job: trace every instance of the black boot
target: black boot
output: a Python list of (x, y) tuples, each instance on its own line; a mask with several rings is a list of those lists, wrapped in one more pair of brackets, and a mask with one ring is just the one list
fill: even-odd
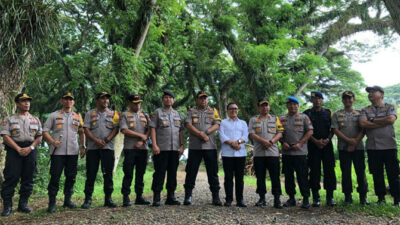
[(187, 190), (186, 192), (185, 190), (185, 195), (183, 204), (186, 205), (191, 205), (192, 203), (192, 192)]
[(349, 205), (353, 203), (353, 201), (351, 193), (349, 194), (350, 193), (346, 193), (345, 196), (344, 205)]
[(296, 201), (294, 197), (294, 195), (292, 195), (288, 197), (290, 198), (282, 205), (285, 207), (291, 207), (296, 206)]
[(137, 194), (136, 197), (135, 204), (138, 205), (149, 205), (150, 203), (149, 201), (144, 198), (143, 198), (141, 194)]
[(360, 204), (363, 205), (369, 205), (370, 204), (367, 199), (366, 196), (366, 194), (362, 193), (364, 194), (360, 194), (359, 199), (360, 197)]
[(282, 209), (283, 207), (283, 206), (280, 200), (280, 195), (275, 195), (274, 198), (274, 202), (273, 207), (278, 209)]
[(27, 206), (28, 200), (28, 199), (29, 198), (21, 197), (19, 201), (18, 208), (17, 210), (20, 212), (25, 213), (29, 213), (33, 210)]
[(305, 209), (309, 209), (310, 207), (310, 205), (308, 197), (304, 197), (302, 203), (301, 208)]
[(315, 193), (313, 190), (313, 200), (312, 207), (320, 207), (320, 196), (318, 192), (319, 191), (315, 191)]
[(53, 196), (49, 196), (49, 200), (47, 212), (50, 213), (54, 213), (56, 210), (56, 197), (55, 195)]
[(116, 204), (112, 201), (111, 194), (106, 194), (105, 197), (104, 205), (105, 207), (114, 208), (116, 207)]
[(380, 204), (384, 204), (385, 202), (385, 196), (383, 195), (379, 196), (378, 195), (378, 199), (377, 204), (379, 205)]
[(170, 191), (172, 192), (168, 192), (167, 194), (167, 198), (165, 202), (166, 205), (178, 205), (182, 204), (175, 198), (174, 192)]
[(86, 209), (90, 208), (91, 204), (92, 204), (92, 200), (91, 196), (86, 196), (84, 202), (81, 207), (82, 209)]
[(333, 199), (333, 191), (327, 191), (326, 200), (327, 206), (335, 206), (336, 204), (334, 200)]
[(1, 216), (4, 216), (5, 217), (10, 215), (12, 211), (12, 200), (5, 200), (4, 199), (3, 204), (4, 202), (3, 209)]
[(68, 208), (73, 209), (77, 207), (71, 200), (71, 194), (65, 194), (64, 202), (63, 207), (67, 207)]
[(126, 207), (131, 206), (131, 204), (130, 200), (129, 195), (123, 195), (123, 205), (121, 206)]
[(160, 200), (160, 193), (158, 192), (154, 192), (153, 195), (153, 201), (152, 206), (153, 206), (157, 207), (161, 205)]
[(222, 203), (219, 197), (219, 192), (217, 191), (215, 192), (213, 192), (212, 195), (212, 205), (217, 206), (222, 206)]
[(259, 199), (257, 203), (254, 205), (259, 207), (266, 206), (265, 194), (259, 194)]

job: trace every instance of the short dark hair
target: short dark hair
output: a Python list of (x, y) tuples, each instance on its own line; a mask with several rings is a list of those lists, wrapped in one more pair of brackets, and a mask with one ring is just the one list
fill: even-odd
[(226, 110), (227, 109), (228, 110), (231, 105), (236, 105), (236, 103), (232, 102), (228, 103)]

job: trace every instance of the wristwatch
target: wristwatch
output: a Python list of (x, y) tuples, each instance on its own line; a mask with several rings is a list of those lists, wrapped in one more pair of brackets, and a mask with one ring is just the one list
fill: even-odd
[(209, 135), (210, 134), (208, 130), (206, 128), (205, 133), (205, 134)]
[(243, 142), (240, 138), (238, 141), (239, 145), (240, 144), (244, 143), (244, 140)]
[(370, 117), (368, 120), (371, 122), (375, 121), (374, 120), (374, 117)]
[(35, 147), (32, 145), (31, 144), (30, 148), (32, 151), (35, 150)]

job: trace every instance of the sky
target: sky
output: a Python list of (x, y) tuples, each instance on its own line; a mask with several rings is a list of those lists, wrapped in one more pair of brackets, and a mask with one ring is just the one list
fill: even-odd
[[(367, 86), (377, 85), (385, 87), (400, 83), (400, 38), (397, 38), (397, 41), (391, 44), (391, 46), (386, 48), (383, 47), (378, 49), (376, 54), (372, 55), (370, 61), (363, 63), (356, 62), (355, 60), (352, 60), (352, 68), (357, 71), (360, 72)], [(365, 42), (364, 41), (368, 42), (372, 44), (378, 44), (379, 40), (377, 36), (372, 33), (367, 33), (366, 32), (356, 35), (352, 38)]]

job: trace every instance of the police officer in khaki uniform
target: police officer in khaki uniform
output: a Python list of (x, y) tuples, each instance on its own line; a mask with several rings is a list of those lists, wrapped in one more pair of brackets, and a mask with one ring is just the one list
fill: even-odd
[[(56, 198), (59, 188), (59, 182), (63, 169), (66, 178), (64, 188), (64, 207), (72, 208), (76, 208), (75, 204), (71, 202), (71, 197), (73, 193), (73, 189), (77, 172), (78, 154), (80, 154), (82, 158), (85, 154), (85, 137), (83, 129), (83, 121), (81, 115), (73, 111), (72, 108), (74, 104), (74, 97), (71, 92), (67, 92), (61, 98), (62, 109), (51, 113), (44, 125), (43, 132), (44, 139), (50, 144), (50, 154), (51, 160), (50, 173), (51, 177), (48, 187), (49, 202), (48, 209), (48, 213), (53, 213), (56, 209)], [(78, 134), (81, 144), (80, 148), (78, 144)]]
[(164, 91), (162, 99), (163, 107), (157, 109), (152, 116), (151, 122), (150, 122), (153, 153), (154, 169), (152, 188), (154, 194), (153, 199), (153, 206), (160, 206), (160, 193), (163, 187), (165, 175), (167, 171), (167, 181), (166, 185), (167, 193), (167, 198), (164, 204), (171, 205), (180, 205), (180, 203), (175, 197), (175, 191), (177, 184), (177, 170), (179, 163), (179, 155), (183, 153), (184, 147), (184, 139), (182, 119), (178, 111), (174, 110), (172, 107), (174, 103), (174, 94), (170, 91)]
[(345, 205), (352, 204), (352, 194), (353, 188), (352, 181), (351, 166), (353, 161), (357, 178), (358, 186), (357, 190), (360, 196), (360, 204), (369, 204), (366, 198), (366, 195), (368, 188), (365, 171), (365, 157), (364, 146), (362, 139), (364, 135), (364, 131), (359, 125), (359, 120), (361, 113), (360, 111), (353, 108), (353, 104), (355, 100), (354, 92), (346, 91), (342, 94), (342, 101), (345, 108), (335, 112), (332, 118), (332, 128), (338, 139), (338, 145), (340, 164), (342, 175), (342, 190), (345, 196)]
[(112, 208), (116, 207), (116, 205), (112, 200), (111, 196), (113, 191), (113, 180), (114, 156), (114, 139), (118, 132), (119, 115), (117, 111), (114, 111), (108, 108), (109, 102), (111, 95), (106, 92), (101, 92), (96, 94), (96, 100), (97, 108), (89, 111), (85, 116), (83, 127), (87, 141), (86, 168), (86, 176), (87, 176), (84, 193), (85, 193), (85, 200), (81, 208), (87, 209), (91, 206), (92, 200), (92, 194), (94, 189), (94, 185), (100, 162), (101, 162), (101, 169), (103, 174), (105, 199), (104, 206)]
[(208, 106), (208, 94), (204, 91), (199, 91), (196, 95), (196, 102), (197, 106), (187, 111), (187, 117), (185, 123), (187, 128), (190, 133), (189, 142), (189, 155), (186, 167), (186, 175), (184, 187), (185, 187), (185, 196), (184, 205), (192, 205), (192, 190), (195, 186), (195, 182), (200, 163), (204, 158), (208, 180), (212, 194), (212, 205), (222, 206), (219, 196), (219, 192), (220, 188), (218, 176), (218, 160), (215, 133), (219, 128), (221, 120), (217, 109)]
[(283, 172), (285, 175), (285, 186), (286, 192), (290, 197), (284, 205), (286, 207), (291, 207), (296, 205), (295, 194), (296, 194), (294, 176), (294, 172), (296, 172), (297, 179), (300, 190), (303, 197), (302, 208), (307, 209), (310, 207), (309, 201), (310, 191), (308, 180), (308, 176), (307, 153), (308, 149), (307, 142), (313, 133), (313, 127), (310, 120), (306, 114), (300, 113), (298, 111), (300, 102), (294, 97), (288, 97), (287, 99), (286, 106), (288, 110), (288, 113), (280, 118), (284, 128), (283, 137), (281, 141), (282, 145), (282, 154)]
[(386, 190), (384, 178), (384, 168), (385, 166), (390, 189), (390, 192), (394, 199), (394, 206), (400, 206), (400, 192), (399, 169), (399, 163), (397, 155), (397, 147), (394, 128), (393, 125), (397, 118), (397, 111), (394, 105), (383, 102), (384, 92), (383, 88), (376, 86), (366, 88), (371, 105), (364, 108), (362, 110), (360, 118), (360, 126), (366, 129), (366, 134), (367, 138), (366, 145), (370, 173), (373, 175), (375, 193), (378, 197), (378, 203), (384, 203), (385, 201)]
[(123, 195), (123, 206), (126, 207), (131, 205), (129, 195), (131, 192), (131, 185), (133, 177), (133, 170), (136, 169), (135, 178), (135, 189), (136, 197), (135, 204), (142, 205), (147, 205), (151, 203), (148, 200), (144, 199), (142, 195), (144, 187), (143, 177), (145, 173), (148, 159), (148, 145), (147, 141), (150, 134), (149, 124), (150, 118), (146, 114), (141, 111), (141, 104), (143, 101), (139, 94), (133, 94), (128, 96), (129, 110), (125, 112), (121, 115), (120, 126), (121, 131), (124, 135), (124, 158), (123, 167), (124, 175), (121, 192)]
[(282, 136), (283, 128), (279, 118), (273, 115), (269, 114), (270, 108), (269, 100), (267, 98), (263, 98), (258, 101), (258, 107), (259, 115), (252, 117), (249, 122), (249, 137), (253, 140), (254, 144), (253, 158), (255, 171), (257, 179), (257, 188), (256, 193), (258, 193), (260, 197), (259, 201), (254, 205), (259, 206), (266, 206), (265, 193), (266, 195), (266, 187), (265, 183), (266, 175), (266, 170), (268, 169), (271, 180), (272, 188), (272, 193), (274, 196), (274, 208), (283, 208), (280, 199), (281, 192), (280, 175), (280, 163), (279, 156), (280, 156), (277, 142), (279, 141)]
[(320, 207), (320, 198), (319, 191), (321, 187), (320, 183), (321, 179), (321, 162), (323, 167), (323, 186), (326, 191), (326, 204), (329, 206), (335, 206), (336, 204), (333, 198), (333, 194), (337, 184), (335, 172), (335, 161), (333, 149), (333, 145), (331, 140), (334, 134), (331, 128), (331, 118), (333, 114), (330, 110), (322, 107), (323, 101), (323, 96), (321, 92), (315, 91), (311, 91), (311, 100), (313, 107), (303, 112), (310, 118), (314, 129), (313, 135), (308, 142), (308, 161), (310, 169), (310, 177), (309, 181), (313, 196), (313, 207)]
[(14, 190), (20, 179), (21, 179), (20, 188), (19, 192), (20, 196), (18, 207), (18, 211), (25, 213), (30, 213), (31, 209), (27, 206), (28, 200), (32, 192), (34, 183), (33, 181), (34, 173), (36, 169), (37, 153), (36, 147), (40, 142), (42, 138), (42, 128), (39, 119), (29, 113), (30, 105), (32, 98), (24, 93), (16, 95), (15, 100), (18, 112), (15, 114), (5, 119), (2, 124), (1, 134), (4, 140), (5, 148), (7, 152), (4, 171), (4, 176), (5, 180), (2, 185), (1, 196), (3, 200), (3, 208), (2, 216), (9, 216), (12, 211), (12, 198), (14, 194)]

